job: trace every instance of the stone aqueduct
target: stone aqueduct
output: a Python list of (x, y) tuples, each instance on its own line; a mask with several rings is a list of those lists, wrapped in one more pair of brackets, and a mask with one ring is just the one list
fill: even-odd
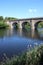
[(22, 28), (22, 24), (25, 22), (28, 22), (30, 25), (32, 30), (36, 30), (34, 29), (38, 27), (36, 26), (39, 22), (43, 22), (43, 18), (30, 18), (28, 19), (23, 19), (11, 20), (9, 22), (9, 19), (6, 23), (12, 28), (13, 28), (13, 24), (17, 23), (18, 25), (19, 23), (19, 28)]

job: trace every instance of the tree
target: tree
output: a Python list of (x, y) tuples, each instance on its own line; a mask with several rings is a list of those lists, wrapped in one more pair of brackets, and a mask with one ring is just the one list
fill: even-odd
[(16, 20), (18, 18), (10, 17), (5, 17), (5, 20)]
[(3, 16), (0, 16), (0, 21), (3, 20)]

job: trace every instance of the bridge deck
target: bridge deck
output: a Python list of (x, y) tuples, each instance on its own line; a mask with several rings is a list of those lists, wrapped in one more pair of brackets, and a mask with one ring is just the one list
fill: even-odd
[(40, 18), (36, 17), (38, 18), (26, 18), (22, 19), (10, 20), (8, 21), (18, 21), (29, 20), (38, 20), (38, 19), (42, 20), (43, 18), (43, 17), (38, 17)]

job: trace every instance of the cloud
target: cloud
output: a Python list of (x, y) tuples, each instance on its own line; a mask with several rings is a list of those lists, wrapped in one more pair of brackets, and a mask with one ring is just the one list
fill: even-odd
[(37, 12), (37, 9), (34, 9), (33, 12)]
[(37, 9), (29, 9), (29, 11), (28, 9), (29, 13), (36, 13), (37, 11)]
[(33, 10), (31, 9), (29, 9), (30, 14)]

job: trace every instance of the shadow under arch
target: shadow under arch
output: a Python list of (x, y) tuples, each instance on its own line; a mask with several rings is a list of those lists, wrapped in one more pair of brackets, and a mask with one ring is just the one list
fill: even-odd
[(15, 22), (11, 25), (13, 25), (13, 29), (17, 29), (18, 28), (18, 24), (19, 23)]
[(22, 29), (31, 29), (30, 23), (28, 22), (23, 22), (22, 25)]
[(38, 24), (42, 22), (43, 22), (43, 21), (37, 21), (39, 22), (35, 23), (35, 29), (37, 32)]

